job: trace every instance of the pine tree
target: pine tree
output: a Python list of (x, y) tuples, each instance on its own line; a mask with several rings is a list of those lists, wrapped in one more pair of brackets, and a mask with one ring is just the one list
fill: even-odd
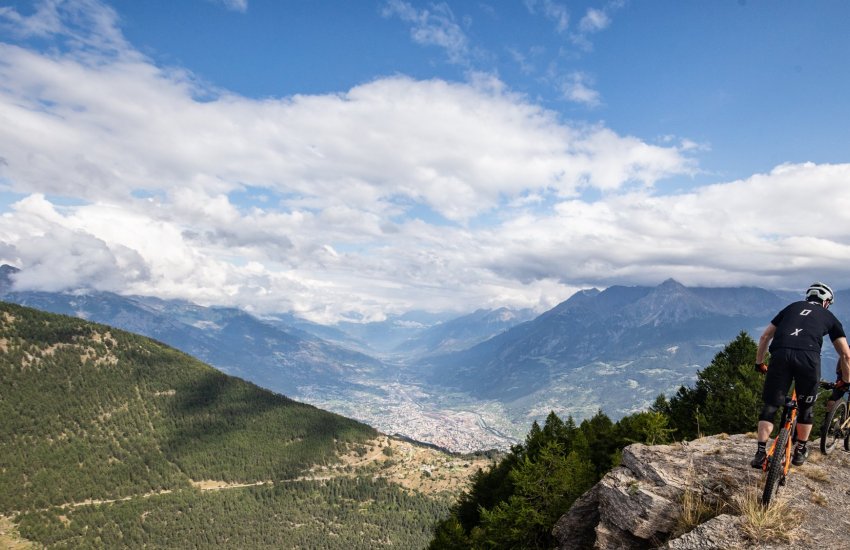
[(717, 354), (709, 365), (697, 373), (698, 378), (693, 388), (682, 386), (665, 407), (663, 401), (656, 400), (656, 407), (665, 408), (676, 436), (682, 439), (691, 439), (699, 436), (720, 433), (739, 433), (753, 430), (757, 422), (757, 418), (761, 405), (761, 395), (764, 378), (752, 368), (757, 346), (746, 332), (741, 332), (738, 337)]
[(761, 397), (764, 377), (752, 368), (758, 346), (745, 332), (741, 332), (735, 340), (726, 346), (724, 350), (717, 354), (709, 366), (698, 374), (697, 389), (706, 398), (699, 408), (705, 419), (705, 432), (709, 434), (724, 433), (739, 433), (751, 431), (755, 428), (759, 411), (761, 407)]
[(482, 527), (475, 540), (476, 544), (486, 548), (551, 548), (555, 542), (551, 534), (552, 527), (557, 520), (582, 493), (591, 487), (596, 480), (594, 468), (588, 459), (575, 452), (564, 454), (563, 446), (557, 441), (548, 441), (540, 451), (536, 460), (526, 459), (511, 474), (516, 493), (507, 501), (499, 503), (493, 510), (482, 510)]

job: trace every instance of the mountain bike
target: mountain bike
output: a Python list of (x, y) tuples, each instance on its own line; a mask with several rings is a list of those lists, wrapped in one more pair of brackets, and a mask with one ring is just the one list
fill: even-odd
[[(850, 452), (850, 392), (845, 391), (844, 395), (834, 403), (832, 410), (828, 412), (821, 430), (820, 443), (820, 449), (823, 454), (829, 454), (833, 449), (838, 440), (843, 439), (844, 443), (844, 449)], [(828, 382), (820, 382), (821, 387), (832, 390), (836, 385)]]
[(798, 410), (796, 390), (794, 389), (791, 395), (786, 397), (782, 418), (780, 431), (767, 452), (767, 457), (762, 468), (767, 474), (762, 497), (762, 506), (768, 506), (779, 486), (784, 486), (791, 466), (791, 455), (796, 439), (797, 414)]

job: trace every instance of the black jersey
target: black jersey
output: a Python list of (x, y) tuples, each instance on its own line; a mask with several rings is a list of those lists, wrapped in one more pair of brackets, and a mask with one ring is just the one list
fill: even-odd
[(771, 323), (777, 327), (770, 346), (770, 350), (784, 348), (814, 351), (820, 353), (824, 335), (829, 334), (831, 341), (846, 336), (842, 325), (832, 313), (818, 303), (814, 302), (799, 301), (789, 305), (776, 315)]

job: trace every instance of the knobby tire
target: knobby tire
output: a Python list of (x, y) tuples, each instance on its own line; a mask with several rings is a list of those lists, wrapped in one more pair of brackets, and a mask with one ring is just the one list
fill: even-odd
[(762, 505), (768, 506), (784, 474), (784, 464), (786, 453), (786, 446), (789, 445), (790, 431), (787, 427), (783, 427), (778, 434), (774, 449), (774, 453), (769, 459), (768, 473), (764, 488), (762, 499)]
[[(844, 428), (845, 437), (844, 438), (844, 447), (845, 451), (850, 451), (850, 426)], [(841, 421), (843, 425), (846, 420), (847, 416), (850, 415), (850, 401), (844, 401), (843, 404), (845, 412), (844, 413), (844, 420)]]
[[(823, 454), (828, 454), (833, 450), (836, 443), (842, 436), (840, 429), (846, 418), (848, 410), (846, 401), (842, 400), (837, 402), (826, 418), (822, 431), (820, 441), (820, 448)], [(850, 450), (848, 447), (848, 439), (844, 437), (845, 441), (844, 445), (846, 450)]]

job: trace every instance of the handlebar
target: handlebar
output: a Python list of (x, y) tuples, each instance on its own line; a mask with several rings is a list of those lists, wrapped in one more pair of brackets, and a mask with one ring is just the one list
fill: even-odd
[[(836, 386), (837, 385), (833, 382), (829, 382), (821, 380), (819, 383), (819, 386), (824, 389), (830, 390), (834, 390)], [(846, 387), (842, 388), (846, 392), (850, 392), (850, 388)]]

